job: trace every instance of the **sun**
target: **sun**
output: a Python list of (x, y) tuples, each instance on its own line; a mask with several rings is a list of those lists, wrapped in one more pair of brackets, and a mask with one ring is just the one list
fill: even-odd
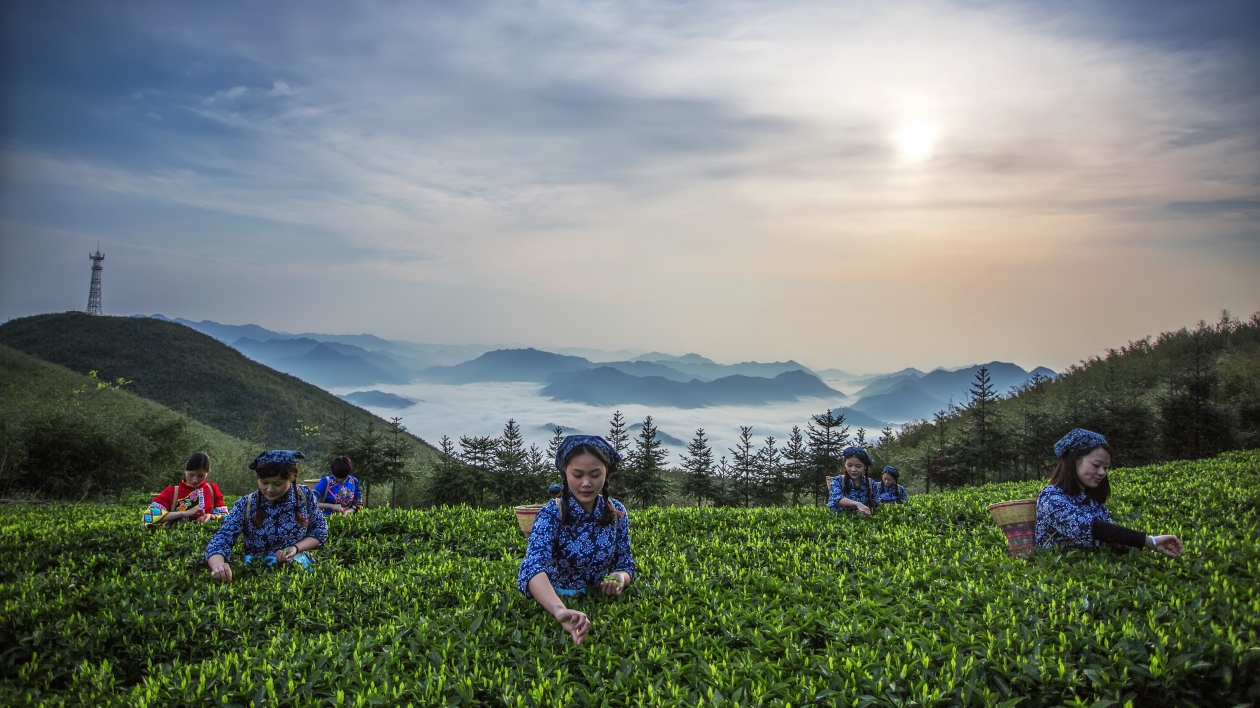
[(939, 135), (939, 129), (934, 125), (922, 123), (905, 123), (900, 126), (893, 135), (893, 139), (905, 160), (912, 162), (920, 162), (929, 158)]

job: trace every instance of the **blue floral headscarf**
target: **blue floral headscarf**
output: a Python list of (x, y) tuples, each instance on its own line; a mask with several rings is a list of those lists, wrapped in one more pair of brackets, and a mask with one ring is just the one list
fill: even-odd
[(584, 445), (597, 449), (612, 463), (613, 467), (617, 467), (621, 461), (621, 457), (609, 442), (604, 437), (593, 435), (571, 435), (564, 438), (557, 450), (554, 466), (563, 473), (565, 461), (571, 452), (576, 448)]
[(1091, 450), (1099, 446), (1108, 444), (1106, 438), (1098, 433), (1080, 428), (1076, 428), (1065, 435), (1054, 445), (1055, 456), (1061, 458), (1074, 451), (1081, 452)]
[(883, 472), (892, 475), (895, 479), (899, 479), (899, 471), (894, 466), (888, 465), (883, 468)]
[(249, 465), (249, 469), (257, 471), (259, 467), (267, 464), (276, 463), (295, 465), (306, 456), (300, 451), (284, 450), (269, 450), (256, 457)]
[(850, 446), (843, 449), (841, 458), (846, 459), (850, 457), (857, 457), (865, 463), (869, 468), (873, 464), (869, 455), (864, 448), (856, 446)]
[(558, 483), (552, 483), (549, 487), (549, 493), (553, 495), (561, 493), (563, 490), (563, 486)]

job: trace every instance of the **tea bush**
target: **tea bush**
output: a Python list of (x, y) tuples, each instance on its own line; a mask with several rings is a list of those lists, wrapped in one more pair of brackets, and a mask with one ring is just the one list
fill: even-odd
[(1008, 483), (920, 497), (870, 518), (837, 517), (820, 508), (717, 509), (656, 508), (632, 512), (632, 531), (640, 575), (623, 598), (586, 597), (571, 603), (594, 622), (584, 646), (574, 647), (551, 617), (514, 589), (524, 543), (509, 510), (374, 510), (330, 521), (332, 537), (314, 572), (240, 570), (232, 585), (211, 584), (200, 555), (213, 529), (204, 526), (148, 535), (140, 530), (137, 507), (74, 505), (0, 510), (0, 703), (7, 705), (264, 705), (846, 705), (850, 706), (1229, 705), (1257, 700), (1260, 671), (1260, 535), (1255, 518), (1260, 489), (1260, 451), (1114, 472), (1112, 512), (1122, 524), (1181, 535), (1188, 553), (1177, 561), (1146, 552), (1042, 552), (1029, 561), (1012, 559), (984, 508), (992, 502), (1033, 496), (1039, 483)]

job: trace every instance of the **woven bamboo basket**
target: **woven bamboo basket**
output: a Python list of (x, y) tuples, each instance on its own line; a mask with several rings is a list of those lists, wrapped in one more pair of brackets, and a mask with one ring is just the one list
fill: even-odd
[(514, 508), (516, 516), (522, 535), (528, 537), (532, 530), (532, 527), (537, 514), (546, 504), (532, 504), (528, 505), (517, 506)]
[(1036, 500), (1029, 499), (998, 503), (988, 507), (989, 513), (1002, 530), (1007, 538), (1009, 551), (1012, 557), (1021, 558), (1031, 556), (1035, 551), (1035, 534)]
[(826, 476), (825, 478), (826, 482), (826, 486), (829, 490), (831, 484), (834, 477), (830, 476)]

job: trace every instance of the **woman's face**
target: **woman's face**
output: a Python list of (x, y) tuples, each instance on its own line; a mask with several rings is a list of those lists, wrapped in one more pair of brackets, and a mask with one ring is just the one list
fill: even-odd
[(186, 484), (190, 487), (199, 487), (204, 482), (208, 475), (208, 470), (183, 470), (183, 477)]
[(1099, 447), (1080, 457), (1077, 462), (1076, 473), (1081, 484), (1090, 489), (1096, 488), (1106, 478), (1110, 465), (1110, 454), (1103, 448)]
[(281, 477), (261, 478), (257, 481), (260, 493), (269, 501), (276, 501), (283, 498), (288, 492), (291, 485), (291, 481), (288, 477), (280, 476)]
[(603, 462), (593, 455), (586, 453), (582, 453), (571, 459), (566, 467), (565, 472), (569, 490), (584, 508), (590, 509), (605, 485), (607, 471)]
[(866, 466), (858, 457), (854, 456), (845, 459), (845, 471), (851, 478), (856, 479), (865, 474), (866, 470)]
[(896, 483), (896, 478), (892, 475), (890, 473), (884, 472), (882, 476), (882, 480), (884, 485), (890, 487), (894, 486)]

